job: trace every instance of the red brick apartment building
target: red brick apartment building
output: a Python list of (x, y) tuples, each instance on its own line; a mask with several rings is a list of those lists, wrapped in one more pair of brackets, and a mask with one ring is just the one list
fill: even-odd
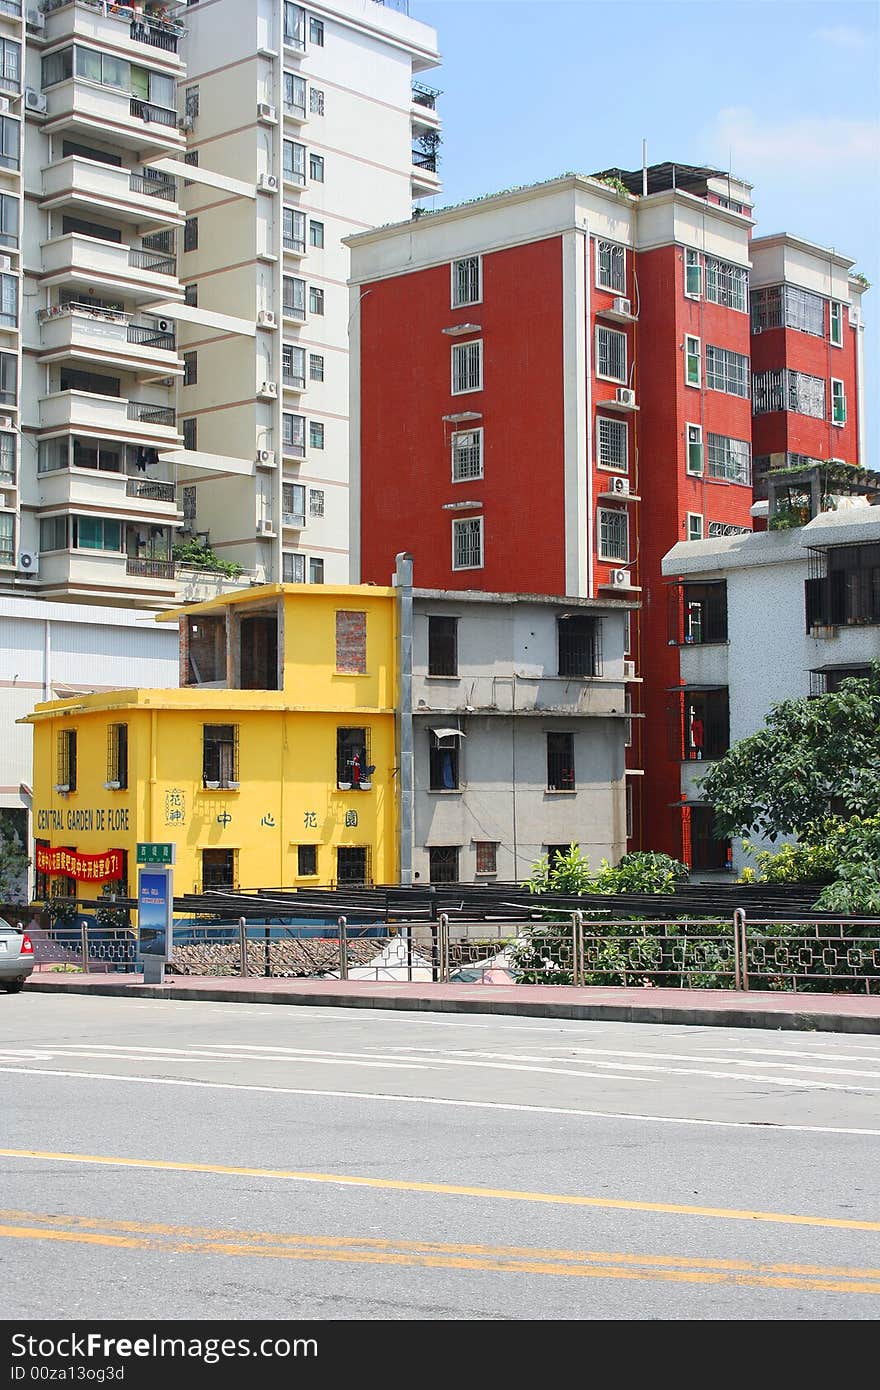
[[(860, 461), (860, 283), (849, 275), (852, 261), (787, 235), (752, 240), (751, 186), (712, 169), (664, 164), (631, 173), (615, 169), (592, 177), (568, 175), (352, 237), (352, 579), (383, 582), (399, 550), (413, 552), (421, 584), (436, 588), (641, 599), (629, 629), (631, 739), (628, 785), (629, 844), (667, 851), (706, 871), (724, 867), (727, 849), (712, 836), (710, 808), (682, 806), (680, 773), (693, 727), (679, 673), (679, 646), (686, 641), (726, 639), (720, 619), (698, 625), (685, 610), (681, 588), (661, 578), (661, 558), (677, 542), (753, 528), (753, 454), (765, 469), (797, 454)], [(705, 691), (694, 698), (711, 723), (714, 755), (723, 747), (726, 711)]]

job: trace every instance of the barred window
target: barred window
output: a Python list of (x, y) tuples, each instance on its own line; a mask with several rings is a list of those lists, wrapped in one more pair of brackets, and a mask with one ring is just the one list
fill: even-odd
[(456, 570), (483, 568), (483, 517), (466, 518), (452, 521), (452, 537), (453, 545), (452, 568)]
[(483, 477), (483, 429), (454, 432), (452, 436), (452, 481), (456, 482)]
[(452, 394), (459, 394), (482, 389), (482, 341), (478, 341), (452, 345)]
[(452, 261), (452, 308), (460, 307), (481, 302), (481, 263), (479, 255)]
[(824, 337), (824, 299), (820, 296), (795, 286), (785, 285), (783, 289), (785, 312), (785, 325), (790, 328), (805, 332), (813, 336)]
[(595, 677), (602, 674), (601, 655), (601, 623), (596, 618), (578, 613), (568, 613), (557, 618), (558, 672), (559, 676), (582, 677)]
[(608, 241), (600, 240), (596, 247), (596, 266), (597, 282), (599, 286), (619, 294), (625, 294), (626, 285), (625, 256), (625, 248)]
[(708, 301), (729, 307), (744, 313), (748, 311), (748, 269), (706, 256), (705, 261), (706, 282), (705, 297)]
[(305, 386), (305, 349), (292, 344), (282, 344), (282, 384), (301, 391)]
[(238, 725), (215, 725), (205, 724), (203, 728), (203, 784), (210, 788), (212, 783), (224, 788), (238, 785), (239, 774), (238, 767)]
[(123, 723), (108, 725), (107, 766), (107, 789), (124, 789), (128, 787), (128, 725)]
[(325, 377), (325, 360), (323, 355), (311, 353), (309, 356), (309, 375), (311, 380), (324, 382)]
[(708, 529), (708, 534), (709, 538), (713, 538), (751, 534), (750, 528), (730, 523), (720, 522), (709, 522)]
[(709, 388), (725, 393), (747, 398), (749, 393), (749, 360), (747, 356), (725, 349), (707, 345), (706, 350), (706, 383)]
[(313, 449), (324, 449), (325, 431), (324, 422), (310, 421), (309, 426), (309, 447)]
[(552, 791), (572, 791), (576, 789), (576, 781), (574, 747), (574, 734), (566, 732), (549, 732), (547, 736), (547, 790)]
[(497, 870), (497, 842), (474, 842), (476, 859), (475, 870), (476, 874), (495, 874)]
[(628, 470), (628, 425), (626, 421), (597, 416), (597, 463), (599, 467), (626, 473)]
[(282, 556), (282, 583), (305, 584), (305, 555), (285, 552)]
[(458, 867), (459, 853), (459, 847), (451, 846), (428, 847), (429, 861), (429, 879), (432, 884), (441, 883), (454, 883), (459, 881), (459, 871)]
[(751, 469), (750, 446), (749, 442), (715, 434), (709, 432), (707, 443), (708, 474), (711, 477), (741, 484), (751, 484)]
[(599, 326), (596, 331), (596, 372), (599, 377), (625, 383), (627, 370), (627, 342), (625, 333)]
[(58, 732), (56, 773), (58, 786), (62, 787), (69, 791), (77, 790), (77, 731), (73, 729), (65, 729)]
[(313, 87), (310, 90), (310, 112), (315, 115), (324, 116), (325, 112), (325, 95), (323, 90)]
[(758, 373), (754, 380), (753, 414), (759, 414), (786, 410), (821, 419), (825, 419), (825, 382), (820, 378), (786, 369)]
[(309, 512), (312, 517), (323, 517), (325, 513), (325, 491), (322, 489), (317, 489), (311, 488), (309, 494)]
[(599, 559), (616, 562), (626, 562), (629, 557), (629, 545), (628, 516), (626, 511), (617, 509), (599, 508)]
[(283, 452), (299, 458), (305, 457), (305, 417), (285, 412), (282, 417), (282, 440)]

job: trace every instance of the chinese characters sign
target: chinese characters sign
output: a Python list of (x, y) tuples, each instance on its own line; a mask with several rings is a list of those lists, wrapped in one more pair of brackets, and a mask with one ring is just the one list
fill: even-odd
[(110, 850), (103, 854), (89, 855), (63, 849), (37, 846), (36, 851), (36, 872), (47, 875), (65, 875), (79, 882), (100, 883), (122, 879), (123, 863), (123, 853), (119, 850)]

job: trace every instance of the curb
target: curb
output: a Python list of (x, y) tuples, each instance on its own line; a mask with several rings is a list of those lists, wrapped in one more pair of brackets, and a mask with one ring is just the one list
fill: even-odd
[(552, 1019), (771, 1029), (793, 1031), (880, 1034), (880, 1016), (872, 1014), (843, 1014), (790, 1010), (735, 1009), (593, 1003), (554, 1003), (545, 1001), (399, 996), (377, 996), (258, 991), (199, 988), (120, 984), (83, 985), (58, 983), (30, 978), (24, 992), (211, 1002), (453, 1013), (502, 1015)]

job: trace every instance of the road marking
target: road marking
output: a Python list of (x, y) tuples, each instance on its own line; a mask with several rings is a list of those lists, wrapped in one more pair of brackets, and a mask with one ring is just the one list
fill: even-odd
[(723, 1220), (754, 1221), (788, 1225), (880, 1232), (880, 1221), (698, 1206), (687, 1204), (663, 1203), (570, 1194), (548, 1193), (353, 1175), (186, 1162), (170, 1160), (0, 1148), (0, 1156), (28, 1161), (45, 1161), (92, 1166), (261, 1178), (283, 1181), (358, 1187), (383, 1190), (614, 1210), (638, 1211), (672, 1215), (696, 1216)]
[[(665, 1116), (627, 1112), (610, 1112), (570, 1107), (551, 1107), (522, 1103), (511, 1103), (387, 1093), (381, 1093), (270, 1086), (239, 1083), (212, 1082), (183, 1078), (129, 1076), (117, 1073), (97, 1073), (45, 1068), (0, 1066), (0, 1074), (17, 1074), (129, 1084), (184, 1087), (198, 1089), (252, 1092), (279, 1096), (286, 1095), (488, 1110), (530, 1114), (722, 1128), (751, 1129), (759, 1128), (782, 1132), (843, 1135), (865, 1137), (880, 1137), (880, 1129), (855, 1127), (785, 1124), (770, 1122), (717, 1120), (708, 1118)], [(619, 1075), (600, 1079), (620, 1081)]]

